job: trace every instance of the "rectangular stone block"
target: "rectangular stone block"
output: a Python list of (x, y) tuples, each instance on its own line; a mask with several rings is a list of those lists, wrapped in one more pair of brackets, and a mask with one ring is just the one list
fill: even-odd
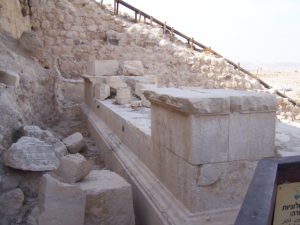
[(194, 165), (197, 165), (209, 162), (224, 162), (228, 160), (229, 143), (229, 115), (200, 116), (196, 116), (192, 115), (194, 116), (190, 116), (191, 130), (191, 149), (189, 155), (188, 162)]
[(39, 202), (38, 204), (40, 213), (38, 219), (39, 224), (48, 225), (55, 225), (59, 224), (70, 225), (83, 225), (84, 223), (85, 206), (86, 202), (86, 193), (75, 186), (63, 183), (46, 173), (42, 178), (41, 182), (41, 186), (39, 196)]
[(258, 160), (265, 157), (274, 156), (275, 116), (276, 103), (274, 97), (268, 94), (264, 94), (227, 90), (204, 90), (196, 89), (184, 90), (172, 88), (152, 88), (143, 92), (151, 102), (152, 118), (152, 130), (153, 146), (161, 152), (166, 151), (171, 151), (191, 164), (196, 165), (237, 160)]
[(235, 112), (230, 115), (229, 140), (229, 155), (228, 160), (230, 161), (243, 159), (254, 160), (258, 160), (266, 157), (270, 157), (274, 156), (274, 151), (275, 145), (274, 141), (275, 133), (276, 117), (275, 112), (263, 113), (241, 113)]
[(107, 170), (92, 170), (89, 174), (82, 182), (77, 183), (77, 187), (81, 190), (86, 194), (85, 223), (83, 224), (94, 225), (104, 224), (107, 225), (135, 225), (135, 220), (133, 206), (131, 187), (124, 179), (115, 173)]
[(102, 101), (109, 97), (110, 95), (110, 89), (109, 85), (102, 83), (98, 84), (95, 84), (94, 87), (94, 96), (95, 98), (100, 100)]
[(129, 102), (131, 99), (131, 88), (127, 87), (125, 88), (121, 88), (117, 89), (116, 101), (118, 105), (119, 103), (120, 105), (129, 103)]
[(117, 75), (119, 68), (119, 62), (116, 60), (96, 60), (94, 61), (89, 61), (87, 67), (87, 73), (88, 75), (99, 76), (106, 76)]

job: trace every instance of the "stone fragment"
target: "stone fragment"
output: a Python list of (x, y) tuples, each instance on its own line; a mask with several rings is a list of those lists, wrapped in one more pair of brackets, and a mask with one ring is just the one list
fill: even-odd
[(21, 137), (17, 143), (12, 144), (10, 148), (4, 154), (4, 165), (17, 169), (32, 171), (46, 171), (53, 170), (57, 168), (59, 164), (59, 160), (56, 156), (52, 146), (44, 142), (33, 137)]
[(132, 76), (140, 76), (144, 75), (144, 67), (141, 61), (135, 60), (131, 60), (133, 61), (123, 61), (120, 66), (121, 70), (121, 73), (125, 75)]
[(92, 170), (86, 178), (80, 182), (76, 184), (80, 189), (86, 193), (85, 224), (94, 225), (102, 224), (109, 225), (134, 225), (135, 223), (132, 197), (131, 186), (121, 177), (115, 173), (107, 170)]
[(20, 78), (18, 74), (13, 71), (8, 70), (0, 69), (0, 83), (3, 83), (9, 86), (19, 87), (17, 86), (19, 86)]
[(73, 185), (63, 183), (48, 174), (44, 174), (41, 180), (41, 183), (38, 200), (38, 206), (40, 214), (37, 216), (38, 224), (43, 225), (56, 225), (60, 224), (67, 225), (84, 225), (84, 217), (86, 198), (86, 194), (77, 187)]
[(65, 144), (67, 148), (70, 153), (75, 153), (79, 152), (84, 149), (85, 145), (85, 143), (82, 134), (79, 132), (77, 132), (73, 134), (64, 139), (63, 138), (63, 143)]
[(12, 215), (18, 213), (19, 209), (22, 207), (24, 200), (24, 195), (21, 189), (17, 188), (16, 189), (8, 191), (4, 193), (0, 196), (0, 213), (7, 215)]
[(48, 130), (43, 130), (39, 127), (35, 125), (25, 125), (18, 130), (17, 135), (19, 137), (25, 136), (32, 137), (36, 138), (43, 141), (48, 144), (52, 146), (55, 153), (58, 158), (59, 158), (67, 154), (68, 154), (68, 152), (66, 146)]
[(110, 76), (105, 79), (106, 84), (110, 86), (112, 88), (116, 90), (120, 88), (124, 88), (129, 86), (121, 79), (121, 76)]
[(116, 102), (121, 105), (129, 103), (129, 102), (131, 99), (131, 88), (127, 87), (128, 88), (121, 88), (117, 89)]
[(78, 153), (74, 154), (70, 154), (65, 156), (61, 158), (60, 163), (58, 169), (53, 172), (64, 180), (64, 182), (70, 183), (74, 183), (81, 180), (86, 176), (88, 175), (90, 171), (92, 166), (91, 165), (85, 158), (85, 157)]
[(106, 84), (102, 83), (98, 84), (95, 84), (94, 87), (94, 96), (96, 99), (100, 99), (101, 101), (104, 100), (110, 96), (110, 86)]
[(93, 60), (95, 61), (90, 61), (87, 66), (87, 73), (88, 75), (99, 76), (107, 76), (116, 75), (118, 71), (119, 67), (119, 62), (116, 60)]

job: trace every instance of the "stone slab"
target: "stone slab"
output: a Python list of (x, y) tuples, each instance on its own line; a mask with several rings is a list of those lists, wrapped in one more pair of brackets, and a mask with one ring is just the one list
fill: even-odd
[(87, 74), (95, 76), (104, 76), (117, 75), (119, 68), (119, 62), (116, 60), (97, 60), (93, 61), (89, 61), (87, 67)]

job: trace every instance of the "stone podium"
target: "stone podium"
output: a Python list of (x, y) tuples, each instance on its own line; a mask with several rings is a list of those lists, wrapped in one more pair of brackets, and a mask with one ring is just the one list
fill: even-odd
[(115, 104), (113, 99), (102, 101), (94, 97), (93, 90), (95, 85), (101, 83), (101, 79), (96, 77), (85, 77), (85, 104), (82, 108), (87, 119), (89, 129), (103, 153), (107, 167), (123, 176), (132, 185), (135, 210), (138, 223), (146, 225), (175, 224), (180, 225), (213, 224), (233, 224), (245, 194), (258, 160), (274, 155), (275, 115), (276, 108), (275, 97), (268, 94), (227, 90), (206, 90), (195, 88), (158, 88), (150, 87), (143, 93), (151, 103), (151, 111), (143, 107), (139, 110), (124, 106)]
[(158, 88), (145, 92), (145, 95), (151, 103), (151, 131), (154, 152), (157, 156), (158, 177), (175, 196), (192, 212), (196, 212), (231, 207), (240, 204), (243, 197), (257, 160), (274, 155), (275, 117), (276, 106), (274, 97), (268, 94), (262, 94), (230, 90), (215, 90), (193, 89), (181, 90), (173, 88)]

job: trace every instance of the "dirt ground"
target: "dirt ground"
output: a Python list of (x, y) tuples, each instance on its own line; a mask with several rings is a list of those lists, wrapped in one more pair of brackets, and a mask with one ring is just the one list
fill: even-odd
[(264, 81), (269, 84), (275, 89), (280, 91), (300, 103), (300, 71), (278, 71), (264, 70), (260, 70), (257, 74), (257, 71), (251, 71), (257, 76)]

